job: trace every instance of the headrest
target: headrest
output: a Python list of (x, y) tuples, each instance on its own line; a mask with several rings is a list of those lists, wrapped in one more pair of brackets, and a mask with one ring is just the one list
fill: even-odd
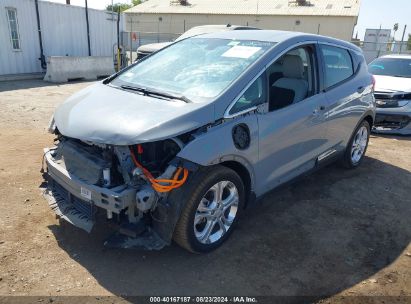
[(304, 75), (304, 66), (301, 57), (293, 55), (286, 55), (283, 60), (283, 74), (285, 78), (291, 78), (302, 79), (304, 78), (303, 73)]

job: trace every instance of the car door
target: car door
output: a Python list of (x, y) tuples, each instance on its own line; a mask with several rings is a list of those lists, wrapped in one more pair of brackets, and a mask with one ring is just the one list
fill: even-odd
[[(256, 193), (261, 194), (297, 176), (313, 167), (319, 155), (324, 152), (326, 132), (326, 128), (324, 124), (326, 101), (324, 93), (319, 93), (318, 79), (319, 67), (316, 52), (317, 44), (307, 44), (294, 49), (288, 52), (267, 68), (268, 89), (269, 93), (268, 104), (265, 111), (261, 111), (257, 116), (259, 128), (259, 160), (256, 166), (256, 174), (257, 182)], [(287, 90), (277, 89), (281, 84), (295, 83), (295, 90), (304, 85), (304, 81), (308, 81), (308, 91), (305, 97), (300, 100), (293, 99), (291, 103), (282, 101), (287, 98)], [(301, 76), (288, 70), (281, 70), (293, 65), (287, 64), (290, 60), (294, 62), (294, 66), (300, 66), (296, 62), (303, 61), (305, 75)], [(304, 51), (306, 58), (285, 60), (286, 56), (303, 56)], [(292, 69), (300, 70), (299, 68)]]
[(340, 46), (328, 44), (320, 44), (320, 54), (322, 61), (322, 65), (324, 78), (323, 83), (323, 88), (327, 101), (327, 144), (328, 148), (335, 152), (344, 150), (346, 145), (349, 140), (361, 117), (370, 103), (370, 98), (372, 98), (369, 74), (362, 71), (367, 68), (356, 56), (355, 52)]

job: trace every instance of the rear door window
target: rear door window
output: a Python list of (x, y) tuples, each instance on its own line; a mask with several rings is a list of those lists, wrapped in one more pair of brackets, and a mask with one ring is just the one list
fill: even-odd
[(325, 87), (326, 89), (336, 85), (351, 77), (354, 74), (353, 63), (351, 56), (348, 50), (342, 48), (326, 45), (321, 45), (321, 51), (323, 58), (325, 75)]

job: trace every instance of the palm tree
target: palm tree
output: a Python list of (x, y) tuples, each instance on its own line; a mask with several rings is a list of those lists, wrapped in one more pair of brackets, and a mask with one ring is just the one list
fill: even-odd
[(396, 32), (397, 32), (399, 28), (399, 24), (397, 23), (395, 23), (393, 28), (394, 32), (394, 40), (395, 42), (395, 38)]

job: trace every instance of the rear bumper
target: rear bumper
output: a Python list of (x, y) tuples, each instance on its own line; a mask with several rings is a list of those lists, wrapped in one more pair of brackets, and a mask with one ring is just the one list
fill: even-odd
[[(55, 162), (53, 158), (53, 149), (45, 149), (44, 154), (47, 170), (45, 174), (48, 183), (48, 187), (44, 194), (51, 208), (55, 211), (56, 215), (76, 226), (90, 232), (94, 223), (94, 216), (98, 209), (101, 208), (119, 214), (122, 210), (135, 203), (135, 198), (136, 190), (128, 187), (125, 185), (110, 189), (88, 184), (72, 175), (64, 168)], [(81, 195), (85, 188), (88, 196)]]

